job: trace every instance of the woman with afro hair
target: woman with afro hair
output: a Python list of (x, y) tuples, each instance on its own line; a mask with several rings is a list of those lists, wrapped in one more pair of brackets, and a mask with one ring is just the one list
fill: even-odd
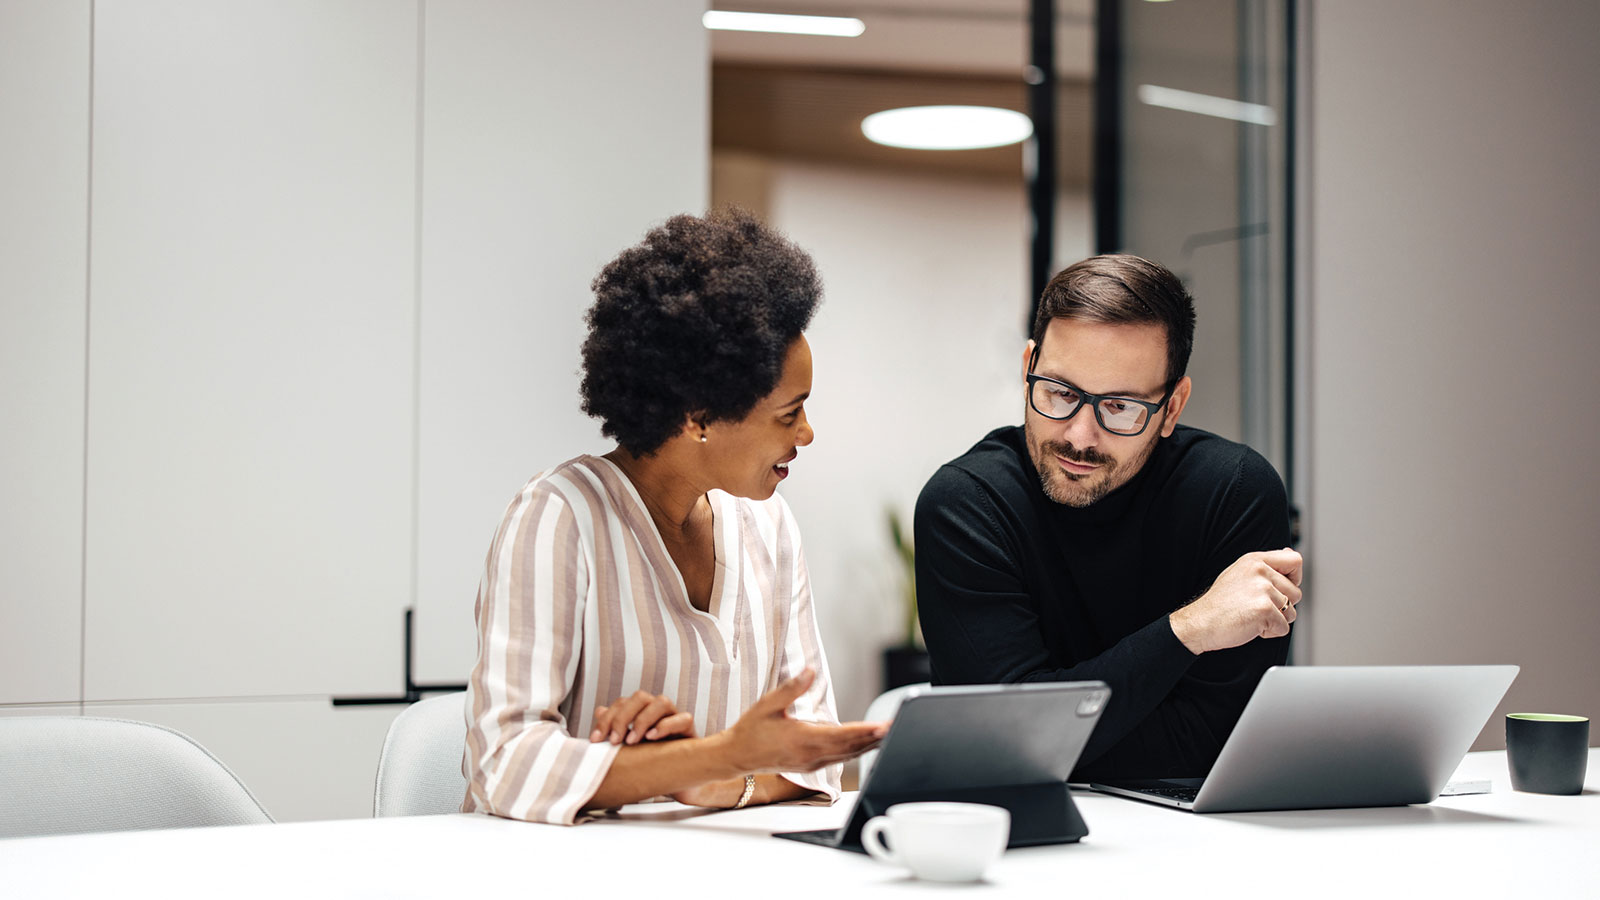
[(804, 410), (812, 380), (812, 355), (803, 334), (821, 297), (819, 278), (808, 254), (743, 212), (673, 217), (604, 267), (596, 279), (583, 360), (582, 405), (618, 447), (602, 456), (580, 456), (535, 476), (509, 504), (490, 550), (476, 605), (480, 652), (470, 679), (465, 767), (470, 786), (462, 809), (533, 821), (573, 824), (588, 812), (659, 797), (715, 809), (800, 799), (830, 803), (839, 796), (842, 762), (876, 745), (886, 725), (837, 722), (796, 522), (776, 489), (813, 435)]

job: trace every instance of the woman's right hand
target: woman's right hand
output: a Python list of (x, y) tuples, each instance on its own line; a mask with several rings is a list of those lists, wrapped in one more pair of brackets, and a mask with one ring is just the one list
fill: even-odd
[(664, 695), (656, 695), (640, 690), (627, 697), (619, 698), (608, 707), (597, 707), (593, 728), (590, 735), (590, 742), (609, 741), (613, 744), (636, 744), (640, 742), (696, 737), (692, 714), (678, 711), (672, 700)]
[(852, 758), (876, 746), (888, 731), (888, 724), (858, 722), (839, 725), (823, 725), (797, 720), (788, 714), (789, 707), (810, 688), (816, 677), (815, 671), (809, 668), (763, 696), (728, 729), (712, 738), (723, 744), (722, 751), (736, 770), (743, 773), (780, 772), (808, 772)]

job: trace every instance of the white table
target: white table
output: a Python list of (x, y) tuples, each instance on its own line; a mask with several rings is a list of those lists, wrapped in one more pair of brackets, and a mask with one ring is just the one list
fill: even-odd
[(837, 827), (848, 812), (848, 801), (830, 808), (788, 806), (708, 813), (668, 803), (630, 807), (608, 820), (568, 829), (469, 815), (361, 820), (77, 836), (0, 841), (0, 897), (450, 897), (472, 895), (519, 898), (708, 896), (799, 897), (839, 900), (871, 892), (886, 897), (926, 893), (1069, 898), (1202, 896), (1209, 897), (1590, 897), (1600, 896), (1600, 748), (1591, 751), (1587, 791), (1577, 798), (1512, 793), (1503, 752), (1470, 753), (1455, 777), (1493, 779), (1491, 794), (1441, 798), (1430, 805), (1379, 809), (1198, 815), (1091, 793), (1074, 794), (1092, 833), (1079, 844), (1010, 850), (977, 886), (922, 884), (865, 856), (770, 838), (770, 831)]

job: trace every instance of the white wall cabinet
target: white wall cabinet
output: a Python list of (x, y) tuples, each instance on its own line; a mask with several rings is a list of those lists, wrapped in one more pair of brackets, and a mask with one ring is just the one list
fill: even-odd
[(0, 713), (121, 715), (188, 731), (236, 770), (279, 819), (367, 815), (381, 737), (400, 706), (332, 708), (329, 695), (400, 693), (402, 610), (418, 605), (418, 680), (462, 682), (473, 660), (472, 602), (482, 558), (505, 501), (538, 469), (600, 445), (596, 427), (578, 411), (576, 369), (590, 282), (601, 264), (665, 216), (704, 207), (708, 174), (708, 61), (699, 0), (623, 0), (602, 4), (465, 0), (121, 0), (115, 2), (0, 1), (0, 423)]
[(704, 209), (709, 180), (708, 70), (701, 1), (628, 3), (626, 27), (620, 27), (616, 4), (478, 1), (427, 5), (423, 133), (419, 514), (417, 678), (430, 682), (463, 681), (476, 656), (473, 603), (486, 552), (505, 506), (529, 477), (572, 456), (609, 448), (578, 404), (580, 353), (592, 281), (602, 265), (668, 215)]
[(88, 699), (299, 694), (393, 688), (399, 667), (395, 623), (410, 593), (414, 328), (416, 8), (383, 0), (320, 2), (170, 0), (100, 5), (96, 15), (88, 490), (86, 693)]
[(53, 0), (0, 0), (0, 672), (0, 703), (79, 700), (81, 649), (86, 271), (88, 207), (89, 4)]

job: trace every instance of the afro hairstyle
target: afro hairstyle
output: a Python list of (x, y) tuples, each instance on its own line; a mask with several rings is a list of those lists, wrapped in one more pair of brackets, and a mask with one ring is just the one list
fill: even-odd
[(588, 335), (582, 347), (582, 409), (602, 421), (602, 432), (635, 456), (651, 456), (690, 420), (703, 424), (741, 419), (778, 384), (789, 348), (807, 327), (820, 301), (821, 285), (813, 260), (803, 250), (743, 210), (718, 211), (704, 217), (674, 215), (604, 267), (592, 284), (596, 302), (587, 313)]

